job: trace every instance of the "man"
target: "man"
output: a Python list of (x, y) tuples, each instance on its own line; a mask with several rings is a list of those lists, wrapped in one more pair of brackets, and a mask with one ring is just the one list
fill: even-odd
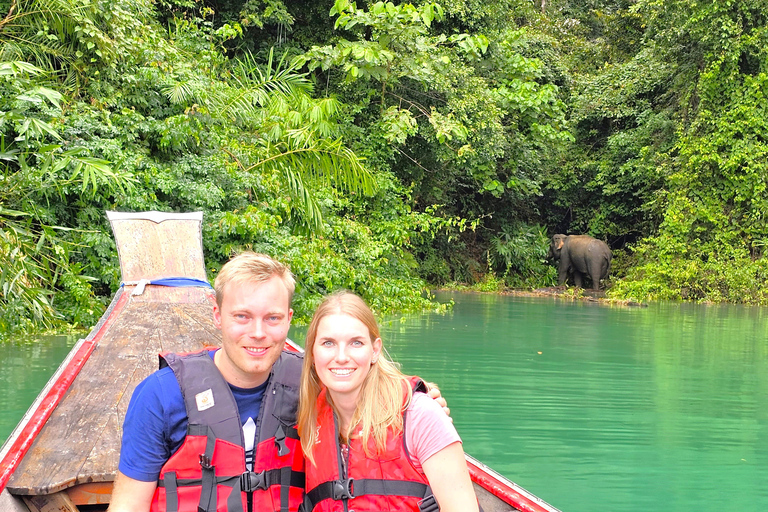
[[(215, 281), (216, 298), (213, 319), (222, 336), (222, 349), (185, 356), (165, 355), (168, 366), (154, 373), (137, 386), (129, 405), (124, 424), (120, 461), (109, 512), (145, 512), (163, 509), (180, 511), (216, 510), (218, 502), (226, 501), (227, 511), (296, 511), (303, 498), (304, 482), (304, 462), (295, 426), (302, 356), (283, 351), (293, 312), (290, 305), (296, 282), (287, 267), (265, 255), (246, 251), (225, 264)], [(432, 395), (445, 405), (436, 390)]]

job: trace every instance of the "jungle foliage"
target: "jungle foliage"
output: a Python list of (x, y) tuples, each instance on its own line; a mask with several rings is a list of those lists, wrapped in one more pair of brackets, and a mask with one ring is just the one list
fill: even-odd
[(637, 300), (672, 299), (766, 303), (768, 207), (768, 9), (762, 1), (556, 0), (448, 0), (413, 3), (281, 0), (111, 0), (3, 0), (0, 12), (0, 331), (92, 326), (119, 282), (116, 254), (103, 210), (203, 211), (205, 255), (212, 277), (232, 253), (249, 247), (288, 262), (299, 280), (295, 306), (299, 318), (307, 316), (323, 294), (342, 287), (359, 292), (381, 313), (434, 309), (428, 290), (435, 286), (478, 283), (480, 289), (553, 285), (556, 272), (542, 260), (554, 233), (586, 233), (607, 241), (618, 257), (608, 294)]

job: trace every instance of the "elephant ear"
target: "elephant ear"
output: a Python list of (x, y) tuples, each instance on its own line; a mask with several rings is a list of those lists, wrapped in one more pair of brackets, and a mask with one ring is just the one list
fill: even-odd
[(561, 250), (561, 249), (564, 244), (564, 239), (559, 239), (557, 242), (556, 248), (557, 250)]

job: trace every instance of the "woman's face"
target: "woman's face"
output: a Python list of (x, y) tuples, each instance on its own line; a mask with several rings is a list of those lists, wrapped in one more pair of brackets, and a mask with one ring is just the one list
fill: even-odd
[(362, 386), (373, 362), (377, 359), (381, 349), (381, 338), (372, 340), (368, 328), (358, 319), (347, 314), (338, 313), (323, 317), (318, 324), (316, 336), (312, 348), (317, 373), (319, 378), (336, 402), (345, 401), (356, 401)]

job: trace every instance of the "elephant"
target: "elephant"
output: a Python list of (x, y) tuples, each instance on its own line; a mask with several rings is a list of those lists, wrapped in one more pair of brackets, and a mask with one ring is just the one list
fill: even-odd
[(573, 274), (574, 282), (577, 287), (582, 287), (583, 279), (585, 275), (589, 276), (592, 282), (592, 289), (599, 292), (600, 280), (607, 277), (612, 259), (612, 254), (608, 245), (604, 242), (587, 235), (572, 235), (556, 234), (552, 238), (547, 260), (554, 260), (558, 265), (558, 285), (564, 285), (569, 272)]

